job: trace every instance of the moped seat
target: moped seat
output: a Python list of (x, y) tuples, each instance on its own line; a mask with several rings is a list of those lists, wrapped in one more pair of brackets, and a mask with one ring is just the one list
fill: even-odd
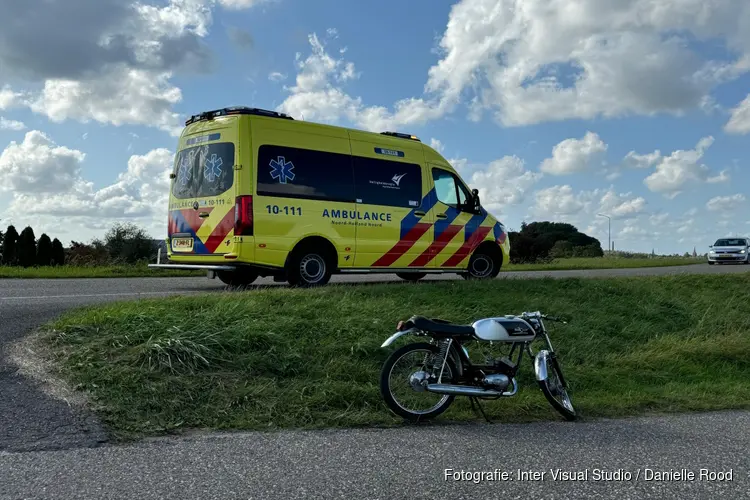
[(421, 330), (435, 334), (449, 336), (473, 336), (475, 332), (474, 328), (470, 325), (464, 325), (454, 324), (444, 320), (438, 319), (429, 319), (423, 316), (413, 316), (409, 321), (417, 328)]

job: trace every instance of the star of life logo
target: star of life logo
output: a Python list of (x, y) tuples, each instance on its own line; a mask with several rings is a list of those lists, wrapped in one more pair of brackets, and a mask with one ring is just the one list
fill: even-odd
[(222, 175), (222, 171), (223, 159), (216, 154), (212, 154), (205, 162), (204, 167), (204, 177), (208, 182), (214, 183)]
[(295, 167), (291, 161), (287, 162), (283, 156), (279, 156), (276, 160), (271, 160), (269, 165), (272, 169), (271, 174), (272, 179), (278, 179), (279, 183), (283, 184), (287, 184), (288, 181), (293, 181), (295, 177), (295, 173), (293, 171)]
[(180, 185), (185, 186), (188, 184), (192, 177), (192, 171), (191, 166), (193, 158), (193, 154), (187, 154), (182, 156), (178, 169), (177, 177)]

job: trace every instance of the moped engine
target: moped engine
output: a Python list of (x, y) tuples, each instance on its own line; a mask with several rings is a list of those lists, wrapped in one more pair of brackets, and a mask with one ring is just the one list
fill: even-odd
[(503, 374), (492, 374), (485, 376), (482, 380), (482, 384), (494, 390), (502, 392), (509, 386), (510, 380), (508, 376)]

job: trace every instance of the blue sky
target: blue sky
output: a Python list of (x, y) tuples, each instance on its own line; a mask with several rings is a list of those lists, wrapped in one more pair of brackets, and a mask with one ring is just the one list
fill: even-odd
[[(727, 1), (705, 15), (700, 3), (683, 0), (570, 0), (565, 10), (540, 0), (482, 0), (355, 3), (291, 0), (149, 0), (135, 5), (122, 0), (58, 0), (46, 5), (44, 18), (31, 16), (33, 0), (0, 21), (0, 195), (0, 224), (30, 225), (66, 242), (100, 236), (114, 220), (132, 220), (162, 238), (166, 230), (167, 177), (178, 133), (186, 115), (234, 104), (281, 110), (297, 118), (378, 131), (386, 129), (412, 133), (442, 151), (473, 187), (479, 188), (485, 205), (512, 229), (524, 220), (568, 221), (607, 244), (607, 220), (596, 213), (612, 216), (612, 236), (618, 249), (666, 253), (704, 250), (716, 237), (750, 233), (747, 164), (750, 124), (750, 7), (741, 1)], [(32, 24), (45, 34), (44, 45), (30, 44), (23, 28)], [(102, 44), (107, 40), (124, 40), (120, 46)]]

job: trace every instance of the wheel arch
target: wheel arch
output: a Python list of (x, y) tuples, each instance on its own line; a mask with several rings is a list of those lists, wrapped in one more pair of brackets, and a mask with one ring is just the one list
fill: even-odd
[(503, 260), (504, 256), (502, 248), (496, 241), (488, 239), (482, 242), (472, 253), (472, 255), (478, 252), (483, 252), (487, 253), (495, 258), (499, 269), (503, 266)]
[(296, 242), (290, 251), (289, 251), (285, 260), (284, 267), (287, 268), (290, 260), (296, 253), (303, 249), (310, 248), (322, 248), (324, 254), (323, 256), (331, 267), (332, 270), (338, 270), (338, 251), (333, 243), (326, 237), (319, 235), (309, 235)]

